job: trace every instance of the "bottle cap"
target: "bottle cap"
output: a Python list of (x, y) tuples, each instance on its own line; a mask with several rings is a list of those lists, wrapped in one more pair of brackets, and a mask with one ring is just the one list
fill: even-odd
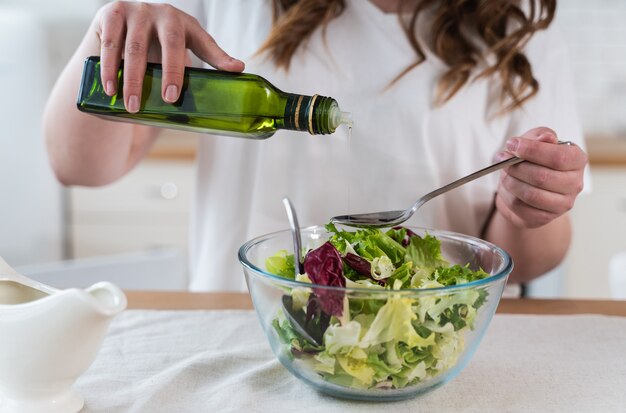
[(343, 112), (343, 110), (340, 114), (339, 124), (346, 124), (350, 127), (354, 126), (353, 125), (353, 121), (350, 112)]
[(352, 127), (353, 123), (352, 117), (350, 112), (346, 112), (340, 111), (338, 106), (336, 102), (334, 102), (329, 109), (329, 128), (332, 134), (341, 124), (346, 124), (350, 127)]

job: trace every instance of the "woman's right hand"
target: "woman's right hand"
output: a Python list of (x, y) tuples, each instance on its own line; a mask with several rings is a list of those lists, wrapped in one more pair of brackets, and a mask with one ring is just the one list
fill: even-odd
[(178, 100), (183, 82), (184, 67), (188, 60), (187, 49), (191, 50), (195, 55), (217, 69), (236, 72), (244, 70), (244, 63), (228, 55), (203, 28), (195, 18), (170, 5), (123, 1), (118, 1), (102, 7), (94, 20), (95, 30), (100, 42), (101, 68), (101, 79), (107, 95), (112, 96), (117, 93), (117, 74), (122, 58), (124, 60), (123, 96), (126, 109), (133, 113), (139, 110), (144, 75), (148, 60), (161, 62), (163, 68), (162, 87), (162, 97), (164, 101), (172, 103)]

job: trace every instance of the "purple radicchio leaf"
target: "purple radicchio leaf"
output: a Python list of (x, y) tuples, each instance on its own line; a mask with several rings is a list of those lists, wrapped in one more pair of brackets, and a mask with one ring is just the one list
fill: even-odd
[(343, 258), (346, 264), (353, 269), (358, 273), (364, 276), (371, 276), (371, 266), (370, 262), (363, 258), (359, 256), (352, 253), (348, 252)]
[[(309, 251), (305, 258), (304, 265), (305, 271), (313, 284), (337, 287), (345, 287), (345, 279), (343, 275), (343, 265), (341, 256), (334, 246), (330, 242), (326, 242), (317, 249)], [(343, 298), (344, 294), (342, 291), (338, 291), (320, 288), (313, 288), (313, 291), (318, 298), (322, 311), (330, 315), (340, 317), (343, 312)]]
[(343, 257), (344, 262), (358, 273), (369, 278), (383, 287), (385, 284), (385, 280), (377, 280), (372, 277), (371, 272), (371, 263), (365, 259), (359, 256), (349, 252)]

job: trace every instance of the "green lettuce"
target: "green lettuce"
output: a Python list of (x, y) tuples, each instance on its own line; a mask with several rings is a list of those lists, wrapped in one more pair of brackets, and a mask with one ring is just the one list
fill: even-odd
[[(343, 311), (330, 311), (330, 322), (323, 332), (323, 344), (319, 347), (302, 338), (285, 317), (281, 310), (273, 322), (274, 329), (290, 351), (290, 356), (299, 358), (307, 362), (315, 372), (331, 383), (354, 388), (401, 388), (422, 382), (443, 372), (455, 365), (465, 346), (465, 332), (472, 329), (478, 310), (487, 300), (487, 292), (483, 288), (449, 291), (421, 296), (403, 296), (402, 289), (439, 288), (471, 282), (490, 276), (481, 269), (473, 269), (468, 265), (451, 265), (442, 254), (440, 240), (428, 234), (421, 236), (401, 227), (390, 229), (384, 232), (378, 229), (366, 228), (353, 231), (338, 230), (332, 223), (325, 226), (331, 234), (329, 242), (343, 260), (343, 275), (346, 288), (369, 288), (372, 292), (392, 290), (385, 298), (375, 299), (370, 295), (343, 295)], [(293, 256), (284, 251), (279, 251), (265, 262), (267, 271), (294, 280)], [(310, 303), (324, 297), (312, 286), (293, 288), (290, 294), (295, 307), (300, 311), (321, 310)], [(304, 273), (295, 279), (309, 283), (311, 279)]]
[(286, 278), (291, 279), (295, 279), (295, 263), (293, 254), (289, 254), (286, 250), (280, 250), (272, 256), (266, 259), (265, 264), (267, 272)]

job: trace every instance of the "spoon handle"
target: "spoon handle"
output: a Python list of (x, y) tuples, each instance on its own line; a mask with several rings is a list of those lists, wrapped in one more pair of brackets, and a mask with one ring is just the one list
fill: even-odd
[(425, 195), (414, 205), (413, 209), (416, 209), (424, 203), (435, 197), (458, 187), (467, 183), (490, 173), (511, 165), (514, 165), (523, 161), (523, 159), (515, 156), (482, 169), (446, 185), (435, 190)]
[(40, 282), (27, 277), (24, 275), (19, 273), (14, 269), (0, 256), (0, 280), (6, 280), (21, 284), (26, 286), (43, 292), (49, 294), (51, 294), (57, 291), (56, 289), (50, 286), (44, 284)]
[(292, 232), (293, 237), (294, 253), (294, 262), (296, 271), (300, 271), (296, 275), (300, 274), (304, 274), (304, 268), (302, 259), (301, 254), (302, 254), (301, 243), (300, 229), (297, 217), (295, 210), (288, 197), (283, 197), (283, 203), (285, 207)]
[[(423, 204), (433, 198), (467, 183), (488, 174), (508, 166), (514, 165), (524, 161), (524, 159), (514, 156), (507, 159), (484, 168), (435, 190), (423, 196), (413, 205), (412, 210), (415, 211)], [(571, 145), (571, 141), (559, 141), (558, 145)]]

